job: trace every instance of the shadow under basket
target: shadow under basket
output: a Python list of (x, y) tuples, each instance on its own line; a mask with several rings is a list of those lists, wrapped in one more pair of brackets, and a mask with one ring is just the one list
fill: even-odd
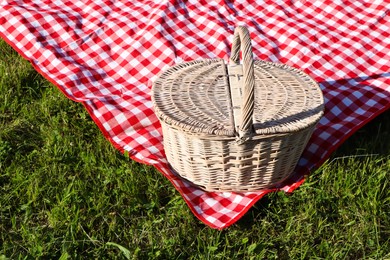
[[(249, 31), (244, 27), (238, 27), (235, 31), (232, 47), (231, 65), (226, 65), (223, 60), (205, 60), (188, 62), (176, 65), (163, 72), (154, 83), (152, 97), (155, 111), (162, 125), (165, 152), (169, 163), (176, 174), (207, 191), (233, 191), (237, 192), (256, 191), (273, 187), (288, 178), (293, 171), (317, 123), (323, 114), (324, 104), (322, 93), (317, 83), (310, 77), (301, 71), (286, 65), (262, 61), (253, 61)], [(240, 64), (240, 48), (244, 64)]]

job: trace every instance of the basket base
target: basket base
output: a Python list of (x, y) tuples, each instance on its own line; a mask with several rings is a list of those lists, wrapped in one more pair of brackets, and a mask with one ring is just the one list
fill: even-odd
[(209, 187), (202, 185), (196, 183), (186, 178), (181, 174), (177, 171), (175, 170), (171, 164), (168, 164), (171, 171), (174, 175), (182, 180), (192, 186), (200, 189), (206, 192), (233, 192), (237, 193), (254, 192), (261, 191), (269, 189), (278, 188), (283, 186), (282, 184), (290, 177), (292, 173), (288, 175), (283, 179), (276, 183), (274, 183), (257, 188), (249, 187), (251, 188), (236, 187), (232, 186), (224, 187), (223, 186), (216, 188), (215, 186), (213, 187)]

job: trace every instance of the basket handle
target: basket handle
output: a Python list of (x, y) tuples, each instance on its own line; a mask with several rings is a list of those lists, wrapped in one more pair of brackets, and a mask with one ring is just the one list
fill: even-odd
[(241, 111), (241, 115), (239, 127), (239, 139), (244, 142), (253, 132), (253, 122), (254, 100), (254, 87), (255, 83), (254, 72), (254, 63), (253, 58), (251, 41), (249, 32), (247, 28), (243, 26), (239, 26), (235, 28), (232, 46), (230, 61), (237, 65), (241, 64), (240, 63), (240, 49), (242, 53), (243, 65), (243, 76), (244, 84), (242, 100)]

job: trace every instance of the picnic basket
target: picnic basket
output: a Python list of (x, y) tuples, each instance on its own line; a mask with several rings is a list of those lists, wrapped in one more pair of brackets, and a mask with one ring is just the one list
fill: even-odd
[[(234, 32), (230, 62), (227, 66), (223, 60), (217, 59), (199, 60), (182, 63), (169, 68), (156, 79), (152, 88), (152, 98), (155, 112), (162, 125), (164, 148), (168, 162), (176, 174), (207, 191), (232, 191), (239, 192), (254, 191), (274, 187), (286, 179), (293, 171), (317, 123), (323, 114), (324, 104), (322, 93), (317, 83), (310, 77), (301, 71), (286, 65), (262, 61), (254, 61), (249, 30), (243, 26), (238, 26)], [(242, 64), (240, 64), (240, 50), (242, 58)]]

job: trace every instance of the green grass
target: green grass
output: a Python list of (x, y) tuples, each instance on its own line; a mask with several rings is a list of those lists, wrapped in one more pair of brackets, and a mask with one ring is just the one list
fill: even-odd
[(70, 101), (56, 88), (35, 72), (28, 62), (24, 60), (4, 42), (0, 43), (0, 259), (275, 259), (390, 259), (390, 113), (386, 112), (353, 136), (293, 194), (273, 193), (260, 200), (242, 219), (228, 229), (221, 231), (210, 229), (194, 217), (179, 194), (161, 174), (152, 168), (131, 161), (116, 151), (100, 132), (81, 104)]

